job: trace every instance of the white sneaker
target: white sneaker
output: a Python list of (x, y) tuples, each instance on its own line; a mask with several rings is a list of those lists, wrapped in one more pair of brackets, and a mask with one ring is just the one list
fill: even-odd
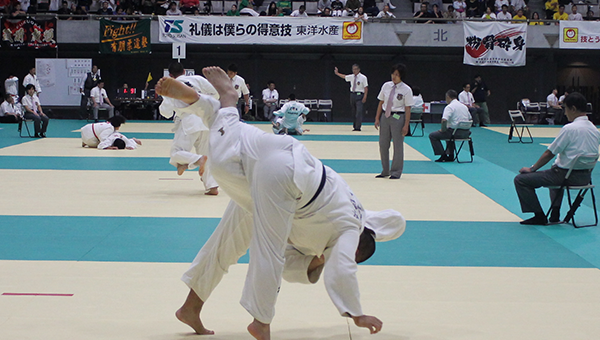
[(392, 10), (396, 9), (396, 5), (395, 7), (391, 2), (388, 2), (387, 4), (391, 10)]

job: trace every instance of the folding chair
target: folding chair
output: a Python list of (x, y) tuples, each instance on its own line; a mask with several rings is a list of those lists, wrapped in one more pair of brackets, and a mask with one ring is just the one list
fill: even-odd
[[(459, 163), (472, 163), (474, 158), (474, 151), (472, 139), (470, 136), (466, 138), (455, 138), (455, 134), (459, 129), (466, 130), (470, 130), (470, 129), (474, 121), (465, 121), (459, 123), (457, 127), (453, 132), (452, 137), (446, 140), (447, 144), (450, 143), (454, 143), (453, 155), (451, 156)], [(465, 143), (468, 143), (469, 150), (470, 156), (470, 160), (461, 162), (459, 158), (459, 155)], [(456, 143), (460, 141), (460, 146), (456, 149)]]
[(542, 108), (541, 110), (540, 104), (535, 102), (533, 103), (526, 101), (522, 101), (518, 102), (518, 108), (523, 114), (524, 119), (523, 120), (524, 124), (528, 119), (530, 123), (533, 119), (534, 116), (535, 118), (535, 122), (539, 124)]
[[(511, 120), (511, 124), (508, 136), (508, 143), (533, 143), (533, 139), (528, 126), (533, 126), (533, 124), (526, 124), (522, 112), (519, 110), (508, 110), (509, 115)], [(527, 131), (530, 139), (530, 141), (524, 141), (523, 139), (525, 130)], [(513, 134), (516, 134), (519, 140), (517, 141), (512, 141)], [(518, 122), (519, 118), (521, 122)], [(521, 129), (519, 132), (519, 128)]]
[[(569, 204), (569, 210), (565, 216), (564, 223), (569, 223), (572, 219), (572, 223), (575, 228), (580, 228), (593, 226), (597, 226), (599, 221), (596, 205), (594, 190), (594, 186), (590, 178), (590, 183), (586, 185), (576, 186), (568, 185), (567, 182), (576, 163), (584, 163), (591, 173), (597, 162), (599, 155), (595, 154), (579, 155), (575, 160), (565, 176), (563, 185), (559, 186), (548, 186), (547, 189), (555, 189), (566, 190)], [(588, 191), (591, 192), (591, 197), (595, 220), (594, 224), (582, 225), (578, 226), (575, 221), (575, 213), (581, 204)], [(546, 214), (546, 219), (550, 215), (552, 208), (556, 202), (553, 200)], [(570, 192), (572, 190), (579, 190), (573, 202)]]
[[(422, 119), (423, 109), (422, 107), (412, 107), (411, 110), (411, 118), (409, 124), (409, 135), (406, 136), (420, 137), (424, 136), (424, 123)], [(418, 135), (415, 134), (417, 130), (420, 126), (421, 130), (420, 128), (420, 134)], [(410, 126), (411, 124), (415, 124), (411, 127)]]
[(316, 114), (318, 107), (318, 100), (314, 99), (305, 99), (304, 101), (304, 105), (310, 110), (307, 116), (307, 120), (309, 121), (313, 121), (313, 120), (311, 113), (315, 112)]
[(318, 102), (318, 106), (317, 110), (318, 114), (318, 121), (324, 121), (326, 122), (331, 121), (331, 116), (332, 112), (333, 102), (331, 99), (319, 99)]
[[(18, 123), (18, 128), (19, 136), (22, 138), (32, 138), (33, 136), (31, 133), (31, 131), (27, 123), (29, 123), (28, 122), (33, 124), (33, 120), (31, 119), (26, 119), (23, 117), (22, 116), (22, 121), (19, 125)], [(27, 135), (23, 135), (23, 126), (24, 126), (27, 132)]]

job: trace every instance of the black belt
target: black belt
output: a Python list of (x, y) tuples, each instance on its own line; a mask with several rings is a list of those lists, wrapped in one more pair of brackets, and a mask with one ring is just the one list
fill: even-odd
[(300, 209), (303, 209), (310, 205), (319, 195), (323, 189), (326, 181), (326, 171), (324, 165), (323, 166), (323, 171), (321, 181), (317, 190), (309, 202)]
[(397, 111), (396, 112), (392, 111), (391, 114), (405, 114), (405, 112)]
[(356, 94), (360, 95), (364, 93), (365, 92), (351, 92), (352, 94)]

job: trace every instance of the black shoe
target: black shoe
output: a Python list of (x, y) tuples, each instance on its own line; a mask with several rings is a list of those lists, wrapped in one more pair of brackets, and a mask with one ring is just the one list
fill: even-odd
[(356, 128), (351, 131), (361, 131), (361, 129), (360, 128), (356, 129)]
[(531, 218), (520, 222), (520, 224), (525, 225), (547, 225), (548, 221), (544, 214), (536, 214), (535, 216)]
[(38, 134), (34, 134), (33, 138), (42, 138), (42, 136)]
[(387, 175), (379, 174), (380, 175), (376, 175), (375, 178), (384, 178), (389, 177)]
[(398, 179), (401, 177), (399, 176), (393, 175), (388, 178), (390, 179)]
[(480, 127), (486, 127), (488, 126), (484, 124), (480, 124)]
[(558, 223), (561, 221), (560, 218), (560, 209), (556, 208), (553, 208), (551, 211), (550, 217), (548, 221), (551, 223)]
[(45, 133), (40, 133), (40, 137), (45, 138), (46, 138), (46, 137)]
[(448, 156), (444, 155), (443, 155), (438, 159), (434, 161), (437, 162), (447, 162), (451, 161)]
[(476, 127), (476, 124), (472, 124), (472, 127)]

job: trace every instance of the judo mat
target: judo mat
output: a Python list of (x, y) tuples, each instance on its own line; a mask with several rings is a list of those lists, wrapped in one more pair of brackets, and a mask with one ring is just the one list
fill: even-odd
[[(377, 132), (372, 125), (364, 124), (362, 132), (353, 132), (350, 124), (305, 124), (312, 131), (297, 138), (347, 181), (366, 209), (376, 210), (390, 208), (398, 210), (408, 219), (406, 233), (397, 240), (378, 244), (376, 254), (358, 269), (363, 312), (379, 317), (384, 323), (382, 332), (374, 336), (338, 315), (321, 282), (311, 285), (282, 283), (272, 327), (272, 339), (399, 339), (403, 340), (472, 339), (600, 339), (600, 233), (598, 228), (574, 229), (571, 225), (523, 226), (517, 222), (523, 219), (512, 181), (520, 168), (534, 163), (559, 131), (559, 127), (533, 127), (534, 144), (507, 144), (508, 125), (472, 129), (476, 159), (470, 164), (436, 163), (427, 135), (440, 125), (427, 123), (425, 137), (405, 138), (405, 167), (401, 180), (374, 179), (381, 169), (378, 153)], [(121, 132), (144, 141), (140, 149), (112, 151), (82, 148), (78, 130), (84, 124), (80, 121), (52, 120), (46, 139), (19, 138), (14, 124), (0, 127), (0, 339), (253, 339), (244, 329), (253, 319), (239, 304), (248, 260), (247, 254), (225, 277), (206, 304), (202, 315), (205, 325), (217, 333), (212, 336), (196, 336), (173, 316), (189, 291), (179, 278), (218, 223), (229, 199), (224, 191), (215, 197), (203, 195), (203, 187), (195, 170), (179, 176), (168, 162), (172, 122), (127, 122)], [(582, 223), (593, 220), (591, 204), (586, 200), (576, 215)], [(543, 207), (549, 204), (547, 192), (538, 190)], [(270, 125), (257, 123), (257, 127), (270, 132)], [(596, 170), (593, 176), (598, 183), (600, 173)]]

